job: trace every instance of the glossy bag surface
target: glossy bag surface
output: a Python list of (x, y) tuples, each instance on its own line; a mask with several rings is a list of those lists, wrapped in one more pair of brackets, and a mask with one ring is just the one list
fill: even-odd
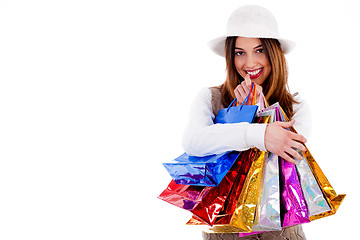
[[(179, 184), (195, 185), (200, 186), (211, 186), (215, 187), (218, 186), (239, 155), (239, 152), (234, 151), (201, 157), (191, 156), (186, 153), (171, 161), (163, 164), (175, 182)], [(256, 115), (258, 107), (257, 105), (247, 105), (252, 96), (252, 103), (256, 103), (255, 91), (256, 93), (256, 87), (253, 83), (251, 90), (241, 106), (232, 106), (237, 104), (237, 99), (235, 98), (228, 108), (219, 110), (218, 114), (214, 120), (214, 124), (224, 124), (245, 122), (252, 123)]]
[(194, 186), (188, 185), (176, 184), (173, 179), (167, 187), (158, 197), (160, 199), (173, 205), (183, 209), (186, 210), (190, 211), (199, 203), (200, 203), (207, 193), (210, 191), (211, 187)]
[[(237, 104), (237, 99), (235, 98), (228, 108), (223, 109), (219, 110), (215, 119), (214, 118), (214, 122), (215, 124), (222, 123), (237, 123), (244, 122), (251, 123), (254, 121), (258, 108), (257, 104), (255, 106), (256, 100), (256, 87), (253, 82), (252, 85), (251, 89), (249, 93), (240, 106), (233, 106)], [(248, 105), (249, 101), (252, 96), (252, 105)]]
[(214, 123), (234, 123), (245, 122), (252, 123), (257, 112), (258, 106), (256, 105), (242, 105), (240, 106), (227, 108), (219, 110), (219, 111), (214, 121)]
[(239, 152), (233, 151), (220, 154), (201, 157), (191, 156), (186, 153), (183, 154), (177, 158), (167, 163), (162, 163), (167, 170), (171, 176), (174, 181), (178, 184), (194, 185), (201, 186), (218, 186), (235, 161), (239, 154)]
[(264, 169), (265, 167), (263, 187), (261, 192), (259, 203), (256, 210), (256, 214), (254, 222), (253, 231), (277, 231), (281, 230), (280, 211), (280, 194), (279, 171), (279, 167), (278, 156), (272, 153), (268, 152), (266, 158)]

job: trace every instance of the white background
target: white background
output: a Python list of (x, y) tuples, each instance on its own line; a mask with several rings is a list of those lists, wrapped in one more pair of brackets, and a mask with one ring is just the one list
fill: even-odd
[(310, 104), (313, 115), (313, 133), (307, 145), (337, 192), (348, 194), (337, 214), (305, 225), (304, 229), (308, 239), (344, 239), (352, 237), (358, 226), (356, 219), (359, 215), (358, 168), (359, 116), (358, 109), (359, 53), (359, 36), (358, 25), (360, 17), (357, 1), (346, 0), (340, 1), (217, 1), (211, 0), (153, 1), (68, 0), (50, 1), (1, 0), (0, 7), (0, 239), (201, 239), (201, 230), (183, 225), (192, 214), (156, 199), (171, 179), (161, 164), (182, 154), (181, 139), (192, 100), (200, 88), (222, 84), (226, 72), (224, 59), (212, 53), (206, 46), (207, 41), (224, 33), (227, 19), (234, 9), (246, 3), (258, 3), (270, 9), (278, 19), (280, 35), (297, 42), (297, 48), (287, 56), (289, 67), (289, 84), (292, 92), (298, 91)]

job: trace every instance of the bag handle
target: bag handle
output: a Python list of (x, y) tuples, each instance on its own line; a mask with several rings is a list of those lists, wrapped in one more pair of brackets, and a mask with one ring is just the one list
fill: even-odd
[[(257, 96), (256, 91), (256, 84), (252, 83), (252, 87), (249, 94), (249, 96), (251, 92), (251, 98), (252, 100), (251, 105), (255, 105), (256, 103), (256, 94)], [(248, 105), (250, 99), (249, 97), (246, 104)]]
[[(247, 106), (248, 104), (250, 94), (254, 94), (253, 93), (254, 86), (256, 89), (256, 86), (253, 81), (252, 84), (251, 89), (247, 96), (242, 103), (241, 106), (245, 104), (245, 102)], [(230, 104), (228, 107), (228, 108), (236, 106), (238, 106), (238, 102), (236, 97)]]
[[(239, 109), (242, 109), (242, 106), (245, 105), (249, 105), (250, 95), (252, 99), (251, 104), (252, 105), (256, 105), (257, 100), (256, 95), (257, 95), (256, 92), (257, 88), (255, 83), (253, 81), (251, 87), (250, 91), (240, 106), (241, 108)], [(236, 97), (230, 104), (228, 107), (228, 111), (230, 107), (238, 106), (238, 102)], [(262, 91), (260, 95), (260, 100), (263, 99), (263, 102), (264, 100), (266, 106), (268, 105), (264, 97)]]
[(276, 116), (276, 121), (283, 121), (283, 119), (281, 115), (279, 107), (277, 107), (275, 108)]
[(249, 97), (251, 93), (252, 95), (252, 99), (254, 99), (254, 92), (256, 92), (256, 84), (255, 86), (254, 82), (252, 82), (251, 89), (247, 96), (244, 100), (242, 104), (242, 106), (246, 99), (246, 105), (248, 105), (248, 102), (250, 98)]
[(268, 102), (267, 102), (265, 97), (262, 91), (260, 93), (259, 104), (260, 102), (260, 111), (264, 110), (265, 108), (269, 107), (269, 106)]

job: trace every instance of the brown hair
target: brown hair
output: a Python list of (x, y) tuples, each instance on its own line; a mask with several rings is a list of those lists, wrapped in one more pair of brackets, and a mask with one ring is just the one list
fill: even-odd
[[(271, 67), (271, 72), (262, 85), (264, 96), (270, 105), (278, 101), (286, 114), (290, 120), (294, 113), (293, 113), (292, 103), (297, 103), (289, 91), (287, 81), (288, 78), (286, 61), (278, 39), (260, 38), (261, 43), (269, 60)], [(237, 37), (227, 37), (225, 44), (225, 54), (227, 75), (226, 80), (221, 86), (221, 101), (224, 106), (228, 106), (235, 97), (234, 90), (237, 86), (239, 84), (244, 80), (237, 71), (234, 63), (235, 53), (235, 44)]]

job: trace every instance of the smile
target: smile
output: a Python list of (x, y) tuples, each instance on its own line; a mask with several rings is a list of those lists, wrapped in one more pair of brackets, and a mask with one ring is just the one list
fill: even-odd
[(257, 78), (261, 75), (263, 68), (258, 68), (260, 69), (252, 70), (243, 70), (248, 74), (249, 74), (251, 79), (253, 79)]

